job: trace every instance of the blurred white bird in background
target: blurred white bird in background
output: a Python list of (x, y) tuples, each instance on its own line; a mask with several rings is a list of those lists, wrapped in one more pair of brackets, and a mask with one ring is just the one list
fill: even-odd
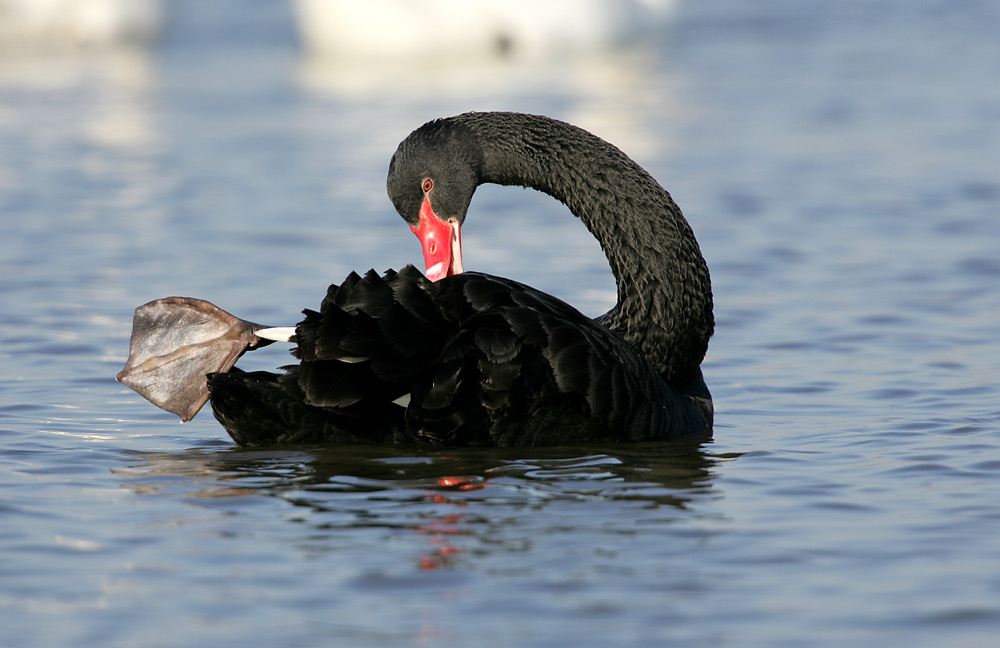
[(348, 59), (387, 59), (412, 56), (466, 56), (535, 58), (590, 51), (621, 45), (661, 31), (674, 17), (677, 0), (504, 0), (500, 1), (436, 0), (292, 0), (303, 45), (313, 54)]
[(91, 46), (96, 47), (151, 43), (158, 37), (164, 27), (165, 11), (162, 0), (0, 0), (0, 49), (27, 47)]

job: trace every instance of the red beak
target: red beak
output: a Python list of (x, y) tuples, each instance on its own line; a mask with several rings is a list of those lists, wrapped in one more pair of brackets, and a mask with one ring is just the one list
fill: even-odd
[(433, 211), (429, 199), (425, 198), (419, 214), (419, 222), (417, 226), (411, 226), (411, 229), (421, 242), (426, 267), (425, 276), (432, 281), (437, 281), (445, 277), (464, 272), (461, 250), (460, 224), (456, 219), (442, 220)]

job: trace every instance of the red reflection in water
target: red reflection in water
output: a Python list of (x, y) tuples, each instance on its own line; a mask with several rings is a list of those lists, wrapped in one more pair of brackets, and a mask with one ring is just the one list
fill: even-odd
[[(453, 564), (455, 556), (463, 551), (450, 542), (452, 537), (464, 534), (460, 526), (465, 514), (461, 512), (449, 512), (425, 524), (414, 527), (416, 532), (430, 536), (431, 550), (420, 557), (419, 563), (421, 570), (433, 570)], [(479, 477), (457, 476), (444, 476), (437, 479), (439, 487), (463, 491), (479, 490), (485, 487), (486, 482)], [(429, 493), (426, 498), (433, 503), (445, 506), (462, 508), (466, 506), (465, 502), (455, 501), (442, 493)]]

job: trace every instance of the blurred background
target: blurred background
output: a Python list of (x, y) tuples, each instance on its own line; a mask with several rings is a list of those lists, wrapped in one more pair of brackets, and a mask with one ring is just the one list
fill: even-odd
[[(1000, 4), (983, 0), (845, 0), (838, 2), (703, 0), (436, 2), (300, 0), (0, 0), (0, 557), (0, 645), (179, 645), (238, 640), (243, 645), (309, 645), (336, 635), (355, 645), (820, 645), (992, 645), (999, 630), (1000, 341)], [(167, 294), (203, 297), (250, 321), (289, 326), (349, 272), (421, 263), (420, 248), (384, 195), (386, 165), (399, 140), (429, 119), (470, 110), (511, 110), (545, 114), (582, 126), (622, 148), (668, 188), (691, 223), (712, 271), (718, 327), (703, 368), (717, 408), (716, 441), (698, 450), (581, 448), (513, 455), (352, 449), (240, 450), (206, 411), (184, 426), (112, 380), (127, 356), (132, 309)], [(536, 192), (486, 186), (477, 191), (463, 235), (467, 267), (529, 282), (597, 316), (614, 304), (614, 284), (598, 245), (563, 206)], [(290, 360), (279, 344), (242, 359), (244, 368), (272, 369)], [(445, 488), (439, 478), (456, 473), (470, 489)]]

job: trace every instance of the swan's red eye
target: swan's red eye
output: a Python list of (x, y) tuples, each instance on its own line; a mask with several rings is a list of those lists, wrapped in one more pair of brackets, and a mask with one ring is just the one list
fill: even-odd
[(433, 179), (427, 178), (423, 180), (422, 188), (424, 192), (429, 192), (433, 188), (434, 184)]

